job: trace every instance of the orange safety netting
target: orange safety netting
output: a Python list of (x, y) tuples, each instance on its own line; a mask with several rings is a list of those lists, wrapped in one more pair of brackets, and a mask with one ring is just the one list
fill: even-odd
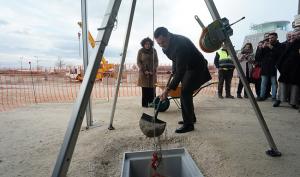
[[(43, 70), (31, 70), (9, 69), (0, 69), (0, 112), (1, 112), (32, 104), (45, 103), (54, 102), (52, 103), (65, 102), (74, 102), (80, 87), (81, 82), (67, 75), (70, 69), (71, 68), (48, 68)], [(96, 80), (93, 89), (91, 96), (92, 99), (105, 99), (109, 100), (113, 97), (117, 82), (117, 69), (116, 69), (110, 73), (104, 73), (102, 78)], [(123, 97), (136, 96), (141, 96), (141, 89), (137, 86), (138, 72), (136, 65), (126, 64), (122, 75), (122, 79), (119, 92), (119, 96)], [(161, 84), (166, 84), (171, 70), (171, 65), (159, 65), (157, 73), (157, 81)], [(216, 95), (217, 91), (217, 84), (214, 84), (201, 90), (200, 95)], [(238, 78), (236, 72), (232, 81), (231, 92), (235, 94), (238, 83)], [(218, 81), (217, 74), (213, 66), (210, 66), (210, 71), (213, 78), (212, 81)], [(158, 87), (156, 89), (157, 96), (162, 92), (162, 88)]]

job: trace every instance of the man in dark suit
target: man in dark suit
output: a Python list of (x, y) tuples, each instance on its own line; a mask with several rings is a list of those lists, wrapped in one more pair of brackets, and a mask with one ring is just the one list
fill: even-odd
[(171, 90), (175, 90), (181, 82), (181, 94), (180, 98), (182, 113), (183, 122), (178, 122), (183, 124), (183, 126), (179, 128), (174, 132), (179, 133), (183, 133), (195, 130), (194, 129), (194, 124), (196, 121), (196, 117), (194, 112), (193, 97), (193, 92), (197, 89), (202, 85), (211, 79), (210, 73), (209, 73), (207, 65), (207, 61), (193, 43), (187, 38), (183, 36), (175, 34), (170, 33), (165, 27), (160, 27), (155, 30), (154, 35), (155, 40), (162, 49), (166, 56), (172, 61), (173, 79), (163, 92), (160, 97), (161, 100), (167, 99), (168, 93)]

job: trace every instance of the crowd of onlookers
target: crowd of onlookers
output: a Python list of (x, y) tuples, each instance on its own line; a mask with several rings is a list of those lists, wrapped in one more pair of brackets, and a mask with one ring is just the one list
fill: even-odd
[[(257, 48), (253, 50), (253, 45), (250, 43), (246, 43), (238, 54), (237, 57), (241, 65), (243, 71), (249, 83), (253, 83), (255, 86), (256, 97), (257, 101), (264, 101), (271, 97), (273, 103), (273, 107), (279, 107), (283, 102), (287, 102), (293, 109), (299, 109), (300, 93), (300, 28), (295, 28), (295, 30), (287, 33), (285, 42), (278, 42), (278, 36), (276, 32), (265, 33), (263, 40), (259, 42)], [(225, 98), (234, 98), (230, 91), (233, 72), (235, 68), (232, 60), (225, 46), (223, 46), (216, 54), (214, 62), (215, 65), (218, 70), (218, 77), (219, 81), (218, 86), (218, 96), (220, 99), (224, 98), (222, 94), (223, 92), (223, 85), (225, 81)], [(237, 91), (237, 98), (249, 98), (245, 91), (242, 97), (243, 84), (240, 78)]]

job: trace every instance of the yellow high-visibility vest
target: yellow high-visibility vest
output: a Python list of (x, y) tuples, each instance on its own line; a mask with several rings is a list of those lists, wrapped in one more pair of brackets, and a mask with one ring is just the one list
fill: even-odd
[(219, 60), (226, 60), (231, 59), (230, 56), (231, 55), (228, 55), (226, 51), (222, 50), (219, 50), (218, 52), (219, 56)]
[(229, 54), (227, 54), (227, 52), (223, 50), (220, 50), (217, 52), (219, 56), (219, 68), (224, 69), (233, 69), (234, 67), (234, 65)]

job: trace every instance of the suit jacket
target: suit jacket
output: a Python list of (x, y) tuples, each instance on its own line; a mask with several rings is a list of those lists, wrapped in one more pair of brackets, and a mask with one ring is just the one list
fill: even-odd
[(261, 66), (261, 75), (270, 76), (275, 76), (277, 75), (277, 71), (275, 66), (277, 62), (279, 57), (281, 56), (284, 49), (284, 45), (278, 42), (277, 41), (274, 45), (273, 43), (273, 48), (271, 49), (267, 47), (263, 48), (258, 48), (255, 58), (256, 62), (259, 62)]
[(278, 69), (280, 73), (279, 82), (287, 83), (288, 84), (292, 84), (300, 86), (300, 78), (299, 80), (300, 72), (300, 39), (296, 39), (296, 40), (286, 46), (286, 48), (282, 55), (277, 64)]
[(168, 87), (174, 90), (178, 85), (181, 82), (183, 89), (187, 87), (192, 89), (196, 89), (208, 81), (212, 79), (207, 66), (207, 61), (193, 43), (187, 38), (183, 36), (170, 33), (170, 38), (169, 45), (167, 49), (163, 49), (163, 51), (172, 62), (173, 74), (173, 78)]

